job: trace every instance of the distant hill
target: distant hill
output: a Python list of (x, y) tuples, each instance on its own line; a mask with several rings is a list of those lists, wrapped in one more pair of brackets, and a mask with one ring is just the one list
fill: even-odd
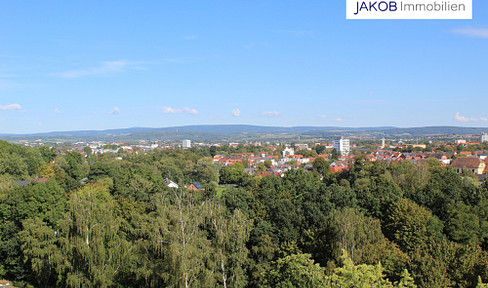
[(193, 125), (185, 126), (155, 128), (139, 127), (119, 129), (95, 130), (69, 131), (59, 131), (43, 133), (25, 134), (2, 134), (0, 138), (11, 141), (23, 139), (28, 140), (41, 137), (44, 141), (87, 141), (98, 140), (103, 141), (158, 140), (174, 140), (191, 139), (195, 141), (247, 140), (280, 139), (284, 140), (296, 137), (311, 138), (328, 138), (342, 136), (352, 136), (356, 135), (376, 137), (406, 137), (450, 135), (473, 135), (488, 132), (488, 128), (483, 128), (448, 126), (415, 127), (409, 128), (385, 127), (366, 127), (300, 126), (290, 127), (243, 125)]
[(337, 127), (301, 126), (289, 127), (267, 126), (245, 125), (191, 125), (189, 126), (183, 126), (156, 128), (151, 128), (139, 127), (116, 129), (98, 130), (63, 131), (48, 132), (44, 133), (22, 134), (0, 134), (0, 137), (9, 136), (62, 136), (60, 135), (77, 137), (90, 136), (126, 135), (129, 134), (155, 132), (201, 132), (212, 133), (229, 134), (227, 135), (246, 133), (252, 134), (281, 133), (301, 133), (315, 131), (348, 130), (368, 130), (391, 129), (396, 127), (371, 127), (359, 128)]
[(488, 132), (488, 127), (484, 128), (448, 126), (433, 126), (429, 127), (424, 127), (402, 128), (396, 128), (388, 129), (384, 130), (385, 134), (398, 135), (405, 134), (409, 134), (413, 136), (432, 135), (460, 135), (477, 134), (481, 134), (481, 132)]

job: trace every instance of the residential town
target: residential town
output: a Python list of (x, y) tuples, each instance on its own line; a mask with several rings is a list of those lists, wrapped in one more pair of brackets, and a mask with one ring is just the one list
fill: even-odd
[[(238, 143), (232, 142), (227, 144), (195, 142), (188, 140), (167, 142), (151, 141), (138, 141), (138, 143), (129, 144), (121, 142), (77, 142), (66, 146), (58, 142), (53, 148), (58, 153), (63, 154), (69, 151), (76, 151), (84, 156), (114, 154), (118, 160), (122, 160), (125, 154), (144, 154), (154, 150), (177, 149), (199, 149), (210, 148), (220, 152), (212, 155), (212, 159), (217, 168), (222, 167), (228, 167), (240, 162), (245, 168), (245, 172), (250, 175), (283, 177), (285, 171), (302, 168), (306, 171), (312, 171), (315, 159), (321, 158), (329, 162), (329, 172), (336, 173), (349, 170), (351, 166), (358, 157), (363, 157), (371, 162), (382, 161), (389, 163), (403, 161), (417, 163), (430, 159), (437, 159), (444, 166), (451, 166), (459, 173), (469, 172), (476, 176), (482, 184), (488, 177), (488, 133), (482, 133), (479, 137), (480, 142), (472, 142), (462, 139), (457, 139), (453, 142), (442, 142), (422, 144), (415, 143), (405, 144), (403, 140), (393, 140), (379, 139), (375, 145), (360, 146), (351, 141), (342, 137), (330, 142), (308, 143), (274, 143), (257, 141), (244, 143)], [(32, 147), (45, 146), (41, 138), (33, 142), (19, 141), (21, 145)], [(251, 146), (255, 152), (231, 152), (227, 149), (224, 154), (219, 148), (226, 147), (236, 150), (245, 150)], [(205, 189), (197, 182), (184, 185), (189, 189), (196, 190)], [(168, 187), (180, 187), (170, 179), (166, 179)], [(264, 169), (259, 167), (264, 164)]]
[[(236, 234), (240, 239), (228, 238), (227, 244), (237, 240), (239, 249), (273, 249), (267, 257), (265, 275), (271, 275), (276, 264), (290, 256), (281, 256), (287, 245), (296, 250), (293, 255), (317, 262), (313, 265), (323, 277), (330, 277), (325, 267), (340, 264), (346, 253), (373, 251), (373, 260), (359, 259), (349, 265), (377, 265), (385, 263), (383, 280), (393, 281), (401, 275), (394, 267), (412, 271), (413, 279), (420, 284), (426, 279), (434, 284), (440, 276), (454, 283), (470, 283), (462, 287), (474, 287), (488, 278), (488, 252), (484, 251), (488, 241), (485, 235), (488, 224), (488, 142), (484, 134), (464, 138), (460, 135), (447, 140), (437, 139), (362, 139), (346, 137), (310, 142), (303, 141), (289, 142), (260, 141), (216, 143), (190, 140), (117, 142), (92, 141), (69, 143), (52, 143), (40, 141), (13, 143), (0, 141), (1, 176), (0, 187), (3, 244), (0, 249), (4, 271), (1, 284), (26, 287), (23, 283), (40, 283), (40, 279), (54, 288), (63, 270), (63, 262), (42, 261), (43, 269), (54, 269), (54, 276), (47, 275), (45, 279), (31, 276), (42, 272), (21, 259), (44, 259), (44, 254), (31, 250), (29, 245), (44, 245), (44, 235), (50, 235), (52, 252), (77, 265), (86, 265), (73, 252), (99, 242), (116, 254), (133, 253), (119, 261), (129, 268), (139, 258), (149, 265), (166, 259), (152, 243), (163, 243), (164, 255), (183, 250), (182, 231), (192, 231), (199, 237), (197, 242), (191, 242), (208, 271), (218, 271), (211, 257), (222, 253), (220, 238)], [(424, 268), (425, 261), (421, 253), (433, 254), (441, 251), (444, 267), (459, 267), (469, 272), (459, 275), (444, 271), (440, 274)], [(179, 278), (169, 280), (154, 274), (156, 286), (148, 285), (138, 268), (119, 272), (126, 279), (135, 279), (130, 287), (164, 287), (166, 282), (177, 283)], [(330, 238), (328, 231), (341, 231), (353, 225), (361, 225), (357, 239), (370, 239), (370, 245), (350, 238), (354, 246), (335, 246), (342, 233)], [(249, 283), (248, 287), (276, 287), (280, 285), (265, 285), (268, 278), (252, 272), (259, 268), (253, 266), (240, 273)], [(480, 274), (473, 274), (477, 266), (446, 257), (452, 253), (465, 253), (459, 259), (473, 259), (482, 266)], [(260, 264), (261, 255), (243, 250), (245, 261)], [(185, 275), (186, 270), (168, 265), (165, 271)], [(422, 240), (408, 236), (412, 228), (423, 232)], [(88, 243), (84, 230), (86, 221), (93, 221)], [(89, 248), (85, 257), (98, 257), (98, 250)], [(125, 243), (128, 249), (111, 244), (110, 237), (116, 237), (116, 243)], [(69, 273), (73, 275), (84, 268), (73, 265)], [(25, 267), (24, 278), (17, 276), (18, 267)], [(419, 217), (419, 229), (417, 223), (403, 220), (410, 217)], [(327, 278), (312, 287), (327, 287)], [(388, 259), (395, 253), (403, 253), (391, 263)], [(157, 266), (149, 266), (147, 271), (157, 271)], [(325, 256), (322, 251), (333, 251)], [(109, 259), (102, 265), (111, 265)]]

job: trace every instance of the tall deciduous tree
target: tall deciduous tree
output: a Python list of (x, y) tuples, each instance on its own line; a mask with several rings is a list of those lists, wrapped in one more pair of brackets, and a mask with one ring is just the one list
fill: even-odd
[[(204, 212), (202, 202), (198, 200), (197, 195), (192, 192), (182, 189), (175, 189), (167, 195), (159, 195), (157, 200), (158, 222), (164, 225), (162, 229), (158, 229), (160, 236), (154, 239), (158, 248), (161, 252), (161, 257), (164, 257), (167, 264), (166, 270), (163, 269), (162, 275), (166, 280), (169, 287), (210, 287), (215, 284), (213, 271), (206, 267), (206, 263), (212, 256), (211, 243), (207, 238), (205, 231), (201, 228), (204, 223)], [(194, 193), (201, 193), (197, 191)]]
[(107, 187), (100, 185), (91, 185), (72, 193), (69, 202), (69, 210), (63, 221), (61, 245), (66, 264), (66, 286), (71, 287), (109, 287), (113, 285), (117, 274), (121, 268), (130, 249), (129, 244), (119, 233), (119, 229), (121, 221), (115, 214), (115, 202), (109, 194)]
[(247, 280), (245, 268), (247, 265), (248, 250), (245, 243), (249, 240), (250, 230), (252, 226), (252, 221), (247, 220), (242, 212), (235, 208), (233, 215), (229, 217), (226, 214), (225, 208), (208, 200), (205, 204), (205, 213), (208, 224), (213, 235), (211, 239), (214, 252), (213, 256), (218, 272), (217, 281), (224, 287), (245, 287)]
[(63, 286), (62, 279), (59, 275), (63, 275), (65, 269), (63, 256), (59, 244), (60, 236), (59, 229), (54, 229), (38, 218), (24, 220), (23, 229), (19, 234), (22, 244), (21, 248), (24, 256), (24, 262), (28, 265), (32, 272), (29, 278), (30, 283), (35, 283), (37, 287), (50, 287)]
[(355, 209), (351, 208), (347, 208), (342, 210), (338, 210), (332, 213), (328, 217), (325, 228), (318, 234), (326, 238), (325, 243), (328, 251), (332, 260), (339, 261), (343, 251), (346, 251), (354, 263), (363, 263), (369, 253), (373, 250), (375, 245), (379, 245), (384, 239), (379, 221), (370, 217), (365, 216)]
[(0, 200), (0, 264), (7, 270), (4, 276), (8, 277), (8, 279), (19, 280), (26, 278), (30, 268), (25, 266), (22, 259), (21, 238), (17, 235), (22, 229), (22, 222), (27, 219), (31, 219), (38, 218), (55, 230), (58, 226), (59, 218), (61, 218), (65, 210), (65, 203), (64, 190), (54, 181), (48, 181), (47, 183), (37, 184), (37, 183), (24, 186), (19, 186), (8, 191)]
[(343, 267), (339, 267), (335, 269), (333, 274), (327, 277), (327, 287), (336, 288), (367, 288), (371, 287), (386, 288), (394, 287), (415, 288), (417, 287), (409, 273), (405, 270), (402, 274), (402, 279), (394, 284), (384, 277), (382, 264), (372, 265), (361, 264), (359, 265), (354, 265), (354, 262), (349, 258), (347, 253), (345, 251), (342, 257), (343, 261)]
[(262, 288), (272, 287), (289, 288), (296, 287), (315, 288), (326, 287), (326, 281), (325, 270), (313, 261), (310, 254), (292, 254), (279, 259), (273, 262), (273, 267), (264, 275), (262, 283), (258, 286)]
[(442, 238), (442, 222), (429, 211), (410, 200), (406, 199), (403, 199), (393, 204), (392, 204), (389, 210), (384, 228), (386, 237), (398, 244), (403, 251), (408, 252), (413, 251), (419, 247), (425, 247), (428, 243), (429, 240), (434, 240)]
[(242, 184), (247, 177), (247, 175), (244, 170), (244, 165), (240, 163), (237, 163), (231, 166), (221, 168), (220, 173), (220, 183), (225, 184)]
[(313, 165), (313, 170), (317, 172), (319, 174), (323, 176), (324, 176), (329, 173), (330, 165), (325, 159), (321, 157), (318, 157), (314, 160)]

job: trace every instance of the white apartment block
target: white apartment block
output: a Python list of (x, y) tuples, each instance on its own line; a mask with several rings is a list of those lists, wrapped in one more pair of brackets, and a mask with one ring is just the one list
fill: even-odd
[(192, 147), (191, 144), (191, 140), (183, 140), (182, 143), (182, 147), (183, 149), (187, 149)]
[(488, 142), (488, 133), (482, 133), (481, 136), (481, 142)]
[(336, 151), (340, 152), (342, 156), (348, 156), (350, 151), (350, 140), (341, 138), (340, 140), (334, 140), (333, 145), (336, 150)]

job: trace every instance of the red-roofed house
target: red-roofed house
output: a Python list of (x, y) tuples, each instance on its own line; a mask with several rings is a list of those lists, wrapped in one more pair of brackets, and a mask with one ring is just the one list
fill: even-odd
[(46, 178), (39, 178), (36, 176), (34, 180), (35, 182), (40, 183), (44, 183), (48, 181), (50, 179)]
[(460, 157), (455, 159), (452, 163), (452, 167), (459, 173), (460, 173), (464, 170), (469, 170), (476, 174), (480, 175), (484, 173), (486, 168), (486, 164), (480, 158), (474, 157)]

